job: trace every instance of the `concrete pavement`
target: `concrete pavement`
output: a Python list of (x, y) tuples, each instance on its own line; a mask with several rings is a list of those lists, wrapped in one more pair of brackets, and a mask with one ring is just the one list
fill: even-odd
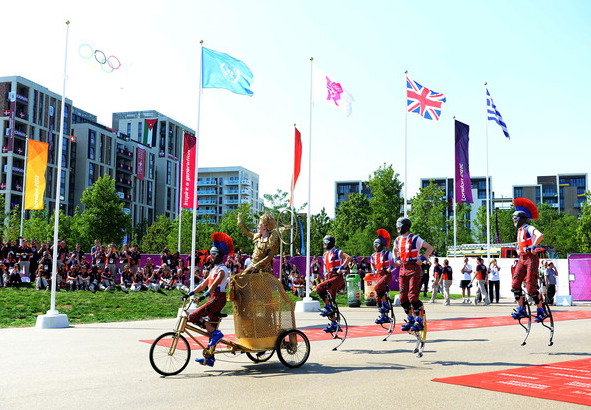
[[(516, 325), (429, 332), (423, 358), (418, 359), (411, 351), (415, 340), (406, 334), (394, 334), (384, 343), (381, 336), (351, 337), (336, 351), (332, 351), (336, 341), (312, 341), (310, 358), (300, 369), (289, 369), (283, 366), (275, 355), (269, 362), (254, 364), (244, 355), (228, 357), (219, 354), (214, 368), (200, 366), (192, 360), (201, 354), (193, 350), (190, 365), (178, 376), (162, 378), (151, 368), (148, 358), (149, 345), (138, 340), (153, 339), (174, 327), (175, 319), (122, 323), (78, 325), (65, 329), (14, 328), (0, 330), (0, 340), (3, 346), (0, 352), (0, 409), (138, 409), (219, 407), (242, 408), (390, 408), (423, 409), (429, 407), (488, 409), (523, 407), (528, 408), (558, 409), (583, 408), (579, 405), (434, 382), (433, 378), (479, 373), (590, 357), (591, 319), (557, 321), (554, 347), (547, 346), (549, 332), (538, 325), (534, 325), (526, 346), (519, 346), (524, 332)], [(426, 304), (428, 320), (504, 316), (509, 315), (514, 305), (510, 299), (503, 299), (500, 304), (474, 306), (455, 301), (449, 306)], [(342, 308), (350, 326), (371, 324), (377, 315), (375, 307)], [(302, 330), (324, 326), (326, 322), (316, 313), (296, 313), (297, 327)], [(225, 319), (220, 328), (226, 334), (234, 333), (232, 317)], [(555, 307), (556, 311), (591, 310), (591, 306)], [(402, 308), (396, 307), (395, 312), (400, 323), (403, 316)]]

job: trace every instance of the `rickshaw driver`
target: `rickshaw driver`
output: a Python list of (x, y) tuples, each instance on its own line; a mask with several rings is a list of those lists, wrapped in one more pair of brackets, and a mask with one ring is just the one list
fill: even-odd
[[(201, 282), (189, 293), (181, 297), (185, 299), (195, 294), (208, 287), (207, 291), (197, 300), (200, 301), (209, 296), (209, 300), (189, 315), (188, 320), (192, 323), (205, 327), (211, 338), (208, 344), (208, 348), (212, 347), (220, 341), (224, 336), (222, 332), (215, 327), (212, 323), (218, 323), (220, 313), (226, 304), (226, 284), (230, 274), (223, 263), (224, 255), (221, 249), (213, 246), (210, 250), (211, 259), (214, 265), (206, 279)], [(197, 358), (196, 361), (201, 364), (213, 367), (215, 360), (213, 355), (206, 360), (205, 358)], [(206, 315), (209, 319), (207, 321), (203, 320)]]

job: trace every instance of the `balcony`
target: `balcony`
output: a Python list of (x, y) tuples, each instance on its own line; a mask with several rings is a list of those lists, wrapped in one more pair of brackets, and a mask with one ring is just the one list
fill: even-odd
[(120, 149), (117, 149), (117, 156), (131, 158), (133, 158), (133, 154), (130, 150), (129, 152), (127, 149), (118, 148)]
[(198, 201), (200, 206), (203, 205), (217, 205), (217, 201), (214, 199), (203, 199)]
[(241, 185), (245, 185), (253, 187), (252, 186), (252, 181), (251, 181), (247, 179), (242, 179), (241, 184)]
[(131, 165), (128, 165), (124, 163), (119, 162), (117, 165), (118, 172), (119, 171), (121, 171), (127, 173), (133, 173), (133, 169)]
[(235, 195), (239, 193), (239, 190), (237, 189), (226, 189), (224, 194), (227, 195)]
[(116, 180), (116, 185), (131, 187), (132, 185), (132, 181), (129, 179), (128, 179), (121, 177), (117, 177)]
[(217, 213), (218, 212), (214, 209), (198, 209), (197, 212), (198, 215), (216, 215)]
[(200, 190), (198, 189), (197, 193), (202, 196), (217, 195), (216, 190), (214, 189), (208, 189)]
[(198, 180), (198, 186), (215, 186), (217, 185), (217, 181), (215, 180)]
[(228, 180), (227, 178), (225, 185), (239, 185), (239, 179), (237, 178), (229, 178)]
[(249, 189), (241, 189), (240, 192), (243, 195), (249, 195), (250, 197), (251, 193), (251, 190)]
[(238, 199), (228, 199), (223, 202), (227, 205), (232, 205), (237, 204), (239, 203)]

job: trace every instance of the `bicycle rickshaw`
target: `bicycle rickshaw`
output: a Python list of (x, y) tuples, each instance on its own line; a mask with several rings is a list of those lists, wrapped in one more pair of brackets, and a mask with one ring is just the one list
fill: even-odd
[[(268, 361), (275, 351), (281, 363), (290, 368), (297, 368), (306, 362), (310, 353), (310, 344), (307, 336), (299, 330), (295, 329), (295, 316), (293, 303), (286, 293), (280, 281), (272, 273), (254, 273), (232, 276), (230, 283), (229, 300), (233, 301), (234, 322), (236, 342), (223, 338), (215, 345), (208, 348), (209, 334), (188, 322), (189, 305), (185, 299), (174, 330), (159, 336), (152, 344), (149, 355), (150, 362), (155, 371), (164, 376), (176, 375), (185, 369), (191, 359), (191, 349), (202, 349), (205, 360), (220, 353), (233, 355), (245, 353), (248, 358), (256, 363)], [(280, 213), (277, 226), (282, 251), (283, 244), (289, 245), (295, 241), (297, 233), (286, 235), (291, 229), (291, 224), (287, 224), (287, 219), (296, 217), (291, 210), (285, 210)], [(209, 322), (217, 328), (219, 323)], [(190, 344), (186, 336), (195, 343)]]

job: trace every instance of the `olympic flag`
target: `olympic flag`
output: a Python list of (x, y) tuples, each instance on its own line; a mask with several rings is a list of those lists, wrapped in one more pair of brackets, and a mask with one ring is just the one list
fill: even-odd
[(323, 101), (327, 104), (340, 110), (348, 117), (352, 111), (352, 103), (355, 101), (352, 95), (345, 90), (340, 83), (336, 82), (333, 77), (313, 66), (313, 76), (312, 80), (313, 84), (312, 97), (313, 102), (319, 101)]
[(455, 197), (456, 203), (473, 203), (471, 183), (469, 169), (469, 154), (468, 150), (469, 142), (469, 126), (456, 120), (455, 123), (455, 163), (456, 167), (455, 172)]
[(195, 161), (197, 153), (196, 146), (196, 136), (186, 133), (184, 135), (184, 140), (182, 170), (181, 204), (182, 208), (193, 208), (194, 188)]
[(47, 166), (48, 152), (48, 144), (46, 143), (30, 139), (28, 139), (27, 167), (25, 171), (26, 179), (25, 202), (24, 209), (40, 210), (44, 208), (43, 200), (46, 184), (45, 175)]
[(238, 94), (252, 96), (253, 92), (249, 89), (253, 79), (253, 75), (250, 69), (243, 62), (232, 57), (226, 54), (202, 47), (202, 88), (223, 88)]

